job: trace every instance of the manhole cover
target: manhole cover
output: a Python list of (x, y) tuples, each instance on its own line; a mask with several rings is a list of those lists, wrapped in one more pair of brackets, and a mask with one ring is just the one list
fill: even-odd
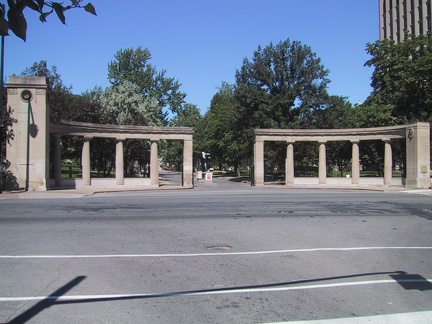
[(217, 245), (213, 246), (208, 246), (207, 249), (214, 250), (230, 250), (231, 248), (231, 246), (225, 245)]

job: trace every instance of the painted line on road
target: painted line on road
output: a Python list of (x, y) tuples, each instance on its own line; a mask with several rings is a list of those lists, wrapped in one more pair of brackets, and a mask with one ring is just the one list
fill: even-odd
[(161, 257), (191, 257), (214, 256), (227, 256), (250, 255), (278, 254), (289, 253), (316, 252), (358, 251), (383, 250), (431, 250), (432, 247), (348, 247), (346, 248), (316, 248), (298, 249), (276, 250), (260, 251), (238, 252), (223, 252), (201, 253), (176, 253), (154, 254), (111, 254), (89, 255), (0, 255), (0, 259), (38, 259), (77, 258), (130, 258)]
[(94, 300), (101, 301), (105, 301), (127, 299), (131, 299), (165, 297), (188, 296), (209, 295), (247, 293), (262, 292), (275, 292), (332, 288), (387, 284), (414, 283), (423, 283), (427, 282), (432, 283), (432, 279), (403, 279), (399, 280), (389, 279), (384, 280), (357, 281), (349, 282), (344, 282), (328, 284), (308, 285), (284, 287), (262, 288), (222, 288), (179, 292), (155, 293), (131, 294), (116, 294), (94, 295), (66, 295), (56, 296), (52, 295), (46, 296), (18, 297), (0, 297), (0, 302), (38, 301), (42, 300), (71, 301), (79, 302), (80, 301), (85, 302)]

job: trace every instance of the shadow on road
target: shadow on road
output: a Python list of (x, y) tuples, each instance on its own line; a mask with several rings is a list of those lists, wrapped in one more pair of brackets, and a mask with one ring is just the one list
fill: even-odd
[(17, 324), (24, 323), (34, 317), (45, 309), (57, 304), (56, 300), (61, 296), (68, 292), (68, 291), (82, 282), (87, 276), (79, 276), (74, 279), (54, 292), (49, 296), (32, 307), (9, 322), (7, 323), (13, 324)]
[(401, 285), (404, 289), (411, 290), (413, 289), (423, 291), (432, 290), (432, 284), (422, 276), (418, 274), (409, 274), (403, 271), (397, 271), (393, 272), (377, 272), (340, 276), (300, 280), (288, 282), (259, 285), (241, 286), (199, 290), (195, 290), (172, 292), (152, 294), (140, 294), (87, 298), (75, 298), (68, 301), (66, 295), (64, 300), (57, 300), (71, 289), (81, 283), (87, 277), (83, 276), (76, 277), (68, 283), (52, 293), (52, 294), (9, 322), (14, 324), (19, 323), (24, 323), (34, 317), (45, 309), (57, 305), (85, 303), (114, 301), (155, 298), (183, 296), (223, 292), (230, 292), (240, 290), (267, 288), (272, 288), (327, 281), (381, 275), (388, 275)]

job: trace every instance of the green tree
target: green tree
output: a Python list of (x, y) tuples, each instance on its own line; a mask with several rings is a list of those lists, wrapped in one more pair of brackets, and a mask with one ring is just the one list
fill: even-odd
[(7, 1), (9, 8), (7, 12), (7, 18), (5, 15), (5, 8), (4, 4), (0, 4), (1, 8), (3, 12), (0, 18), (0, 35), (5, 36), (9, 35), (9, 29), (18, 37), (25, 41), (27, 32), (27, 23), (24, 15), (24, 11), (27, 7), (39, 14), (39, 18), (41, 22), (46, 22), (46, 18), (52, 13), (55, 12), (60, 21), (64, 24), (66, 24), (66, 18), (64, 14), (67, 10), (81, 8), (90, 13), (96, 15), (95, 7), (90, 3), (81, 6), (82, 0), (71, 0), (69, 5), (65, 5), (62, 3), (52, 1), (34, 0), (9, 0)]
[[(200, 144), (202, 141), (202, 122), (203, 118), (199, 109), (196, 105), (186, 103), (182, 108), (176, 116), (174, 116), (170, 122), (170, 126), (175, 127), (193, 127), (195, 131), (193, 145), (194, 155), (195, 157), (199, 151), (200, 153)], [(180, 141), (168, 141), (160, 148), (165, 152), (163, 155), (163, 161), (171, 165), (174, 165), (177, 171), (180, 171), (183, 165), (183, 143)]]
[[(298, 41), (292, 41), (288, 39), (275, 45), (271, 44), (254, 52), (252, 59), (245, 58), (241, 69), (237, 71), (235, 95), (237, 105), (236, 124), (238, 144), (242, 149), (242, 159), (252, 158), (253, 144), (253, 129), (258, 128), (278, 128), (299, 127), (302, 120), (308, 118), (313, 110), (319, 108), (325, 101), (327, 97), (328, 71), (324, 68), (319, 59), (309, 46), (303, 45)], [(280, 145), (271, 143), (266, 150), (267, 158), (271, 159), (270, 164), (277, 164), (276, 160), (281, 160), (285, 153), (285, 149)]]
[[(394, 105), (383, 105), (370, 102), (371, 103), (357, 105), (351, 110), (347, 117), (350, 121), (350, 127), (355, 128), (360, 128), (381, 127), (397, 125), (401, 122), (399, 119), (393, 115), (394, 109)], [(377, 171), (378, 175), (382, 176), (384, 167), (384, 142), (379, 140), (375, 141), (360, 141), (361, 160), (361, 164), (365, 170), (370, 170)], [(392, 144), (393, 150), (394, 162), (402, 166), (402, 168), (405, 164), (404, 160), (405, 154), (405, 150), (398, 141)]]
[(316, 54), (312, 52), (311, 48), (296, 41), (292, 42), (288, 39), (276, 45), (271, 44), (263, 49), (260, 47), (254, 52), (252, 60), (245, 58), (241, 69), (236, 72), (236, 96), (237, 100), (246, 113), (241, 116), (250, 118), (251, 125), (256, 126), (275, 128), (282, 128), (291, 127), (297, 119), (305, 116), (311, 109), (318, 108), (322, 103), (327, 93), (326, 88), (329, 81), (327, 77), (328, 73), (324, 68)]
[(405, 40), (399, 43), (389, 40), (381, 40), (374, 43), (367, 44), (367, 52), (373, 57), (364, 64), (375, 67), (372, 77), (372, 83), (373, 91), (367, 102), (372, 102), (384, 105), (394, 105), (394, 110), (393, 115), (398, 118), (400, 123), (419, 121), (431, 121), (432, 114), (432, 34), (419, 36), (406, 35)]
[(54, 65), (49, 69), (45, 60), (43, 60), (34, 63), (31, 67), (25, 69), (21, 74), (23, 76), (39, 76), (47, 78), (47, 96), (50, 109), (50, 120), (70, 120), (74, 119), (75, 112), (74, 106), (76, 109), (75, 100), (78, 98), (71, 93), (71, 86), (68, 87), (64, 85), (60, 75)]
[(120, 84), (106, 88), (100, 99), (102, 119), (108, 124), (123, 125), (161, 126), (161, 122), (158, 117), (159, 108), (156, 99), (148, 96), (144, 97), (140, 92), (140, 89), (135, 83), (125, 82)]
[[(137, 85), (130, 82), (124, 82), (109, 87), (104, 90), (97, 88), (87, 92), (83, 96), (87, 98), (88, 105), (88, 109), (83, 116), (84, 121), (116, 125), (160, 126), (161, 123), (158, 117), (159, 108), (155, 99), (141, 94), (141, 90)], [(100, 175), (105, 177), (110, 175), (115, 163), (113, 156), (115, 145), (113, 139), (107, 139), (97, 138), (92, 141), (92, 151), (91, 162), (93, 167), (97, 170)], [(141, 140), (127, 139), (124, 144), (124, 160), (125, 174), (131, 176), (135, 172), (134, 167), (137, 164), (142, 167), (147, 162), (149, 146), (147, 142)]]
[(336, 129), (354, 127), (350, 118), (353, 107), (352, 104), (348, 101), (346, 97), (340, 96), (328, 96), (323, 105), (321, 105), (319, 109), (315, 109), (309, 116), (307, 119), (301, 120), (299, 124), (301, 128)]
[(139, 47), (136, 49), (131, 48), (123, 50), (119, 50), (115, 55), (115, 60), (109, 63), (108, 70), (108, 78), (112, 85), (118, 85), (127, 82), (133, 83), (139, 87), (143, 96), (148, 96), (156, 99), (159, 105), (159, 110), (160, 118), (166, 125), (168, 113), (164, 109), (168, 109), (173, 113), (178, 113), (183, 105), (186, 94), (180, 91), (181, 84), (173, 78), (169, 78), (165, 76), (166, 72), (165, 70), (158, 72), (155, 67), (148, 62), (151, 58), (150, 50)]
[[(328, 129), (349, 128), (354, 126), (350, 118), (353, 109), (352, 105), (345, 97), (339, 96), (329, 96), (320, 108), (313, 111), (309, 118), (301, 121), (301, 127)], [(347, 170), (350, 166), (352, 156), (351, 143), (346, 141), (344, 142), (328, 142), (326, 145), (326, 153), (328, 169), (332, 170), (336, 167), (341, 173), (341, 177), (343, 171)], [(309, 160), (309, 161), (318, 159), (316, 146), (313, 150), (303, 150)], [(298, 165), (303, 157), (296, 155), (297, 161)], [(311, 145), (306, 143), (298, 143), (301, 145)]]
[(233, 166), (236, 171), (240, 171), (239, 167), (241, 160), (239, 143), (236, 139), (237, 134), (236, 131), (236, 103), (234, 95), (235, 87), (231, 84), (223, 82), (217, 93), (212, 98), (209, 110), (204, 117), (204, 122), (205, 126), (203, 130), (204, 139), (201, 150), (211, 153), (211, 157), (215, 165), (217, 164), (218, 168), (222, 169), (226, 166)]
[(200, 110), (197, 105), (187, 103), (185, 104), (184, 104), (182, 108), (177, 115), (174, 116), (170, 122), (170, 126), (177, 127), (198, 127), (202, 120), (202, 116)]

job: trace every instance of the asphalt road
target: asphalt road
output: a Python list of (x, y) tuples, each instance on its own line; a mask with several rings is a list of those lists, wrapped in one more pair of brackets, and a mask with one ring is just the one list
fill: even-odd
[(366, 321), (392, 323), (402, 319), (404, 323), (431, 323), (432, 316), (432, 196), (420, 194), (355, 190), (323, 190), (250, 187), (247, 183), (218, 180), (211, 184), (197, 183), (196, 189), (112, 193), (72, 199), (38, 199), (0, 200), (0, 322), (19, 323), (262, 323), (290, 321), (308, 321), (329, 319), (332, 324), (338, 319), (345, 323)]

